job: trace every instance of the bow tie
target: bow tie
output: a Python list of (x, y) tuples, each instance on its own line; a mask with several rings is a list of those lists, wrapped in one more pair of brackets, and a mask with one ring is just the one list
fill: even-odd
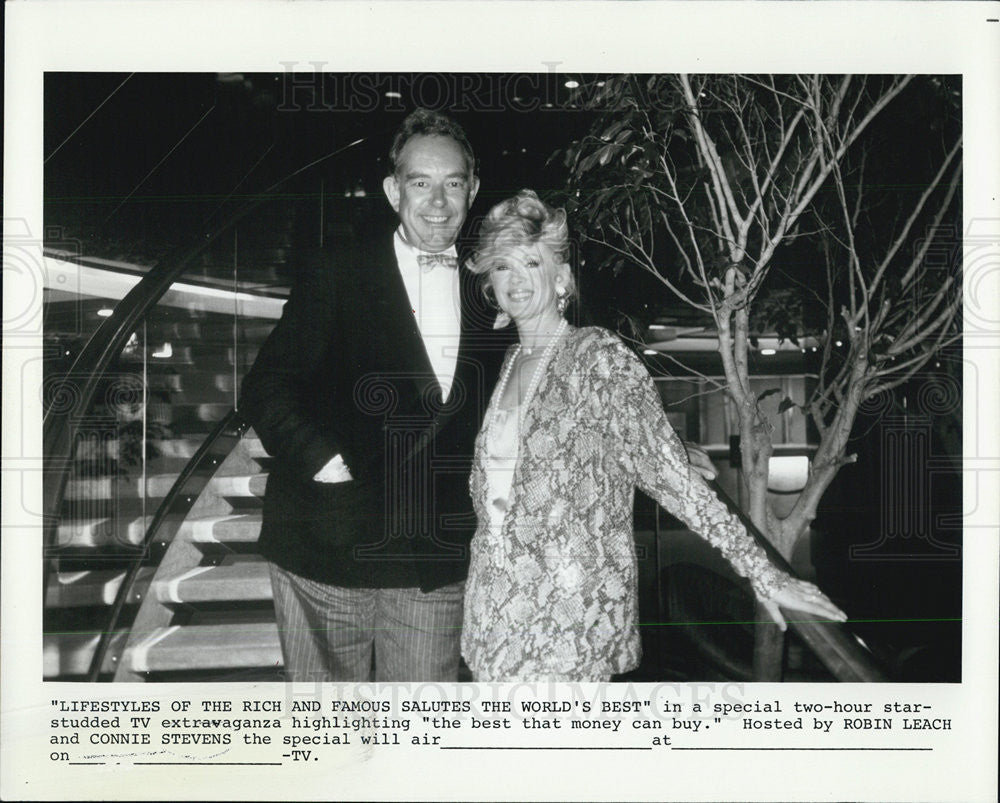
[(458, 268), (458, 261), (456, 256), (443, 253), (435, 253), (431, 254), (423, 253), (417, 254), (417, 260), (422, 273), (428, 273), (438, 266), (453, 269)]

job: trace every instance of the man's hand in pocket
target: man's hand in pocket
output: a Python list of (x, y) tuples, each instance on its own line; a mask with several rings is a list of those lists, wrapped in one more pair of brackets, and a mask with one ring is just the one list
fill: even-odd
[(314, 475), (313, 480), (318, 482), (327, 483), (338, 483), (351, 481), (353, 478), (341, 455), (336, 455)]

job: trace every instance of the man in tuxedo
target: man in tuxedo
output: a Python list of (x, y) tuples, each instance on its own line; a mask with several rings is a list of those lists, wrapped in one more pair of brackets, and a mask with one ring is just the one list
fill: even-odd
[(475, 156), (463, 130), (445, 115), (419, 109), (405, 120), (394, 138), (384, 190), (399, 225), (332, 253), (320, 253), (301, 269), (282, 315), (243, 384), (239, 410), (254, 427), (273, 461), (265, 494), (260, 549), (269, 565), (288, 680), (366, 681), (374, 674), (377, 681), (453, 681), (457, 679), (464, 582), (475, 521), (467, 488), (473, 442), (499, 370), (504, 341), (491, 331), (495, 317), (468, 271), (457, 266), (456, 241), (479, 186)]

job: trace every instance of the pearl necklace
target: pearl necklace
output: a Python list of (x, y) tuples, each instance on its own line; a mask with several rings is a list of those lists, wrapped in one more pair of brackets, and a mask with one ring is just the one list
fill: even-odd
[[(557, 326), (556, 330), (551, 335), (549, 343), (558, 338), (566, 327), (567, 321), (565, 318), (560, 318), (560, 322)], [(535, 352), (538, 348), (537, 344), (529, 347), (519, 342), (519, 350), (518, 354), (522, 353), (529, 357), (533, 356)]]
[[(534, 370), (523, 399), (519, 406), (519, 420), (523, 418), (523, 414), (540, 382), (542, 372), (568, 324), (567, 320), (563, 318), (547, 344)], [(496, 392), (496, 404), (490, 420), (490, 427), (497, 423), (501, 411), (499, 406), (514, 366), (522, 350), (530, 356), (530, 352), (524, 349), (519, 342), (516, 350), (507, 364), (501, 377)]]

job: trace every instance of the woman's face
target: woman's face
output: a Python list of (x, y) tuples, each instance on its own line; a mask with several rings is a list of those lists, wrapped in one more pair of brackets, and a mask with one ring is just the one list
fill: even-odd
[(492, 286), (498, 305), (519, 325), (541, 316), (558, 314), (556, 306), (558, 297), (556, 288), (565, 283), (568, 266), (559, 263), (550, 247), (542, 242), (529, 245), (499, 244), (493, 257), (490, 272)]

